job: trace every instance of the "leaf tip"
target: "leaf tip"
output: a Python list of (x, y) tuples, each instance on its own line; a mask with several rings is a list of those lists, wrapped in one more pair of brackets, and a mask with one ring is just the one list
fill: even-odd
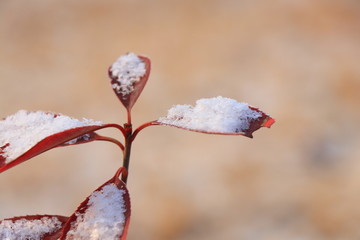
[(264, 127), (270, 128), (275, 122), (275, 119), (271, 118), (272, 117), (267, 117), (264, 121), (262, 125)]

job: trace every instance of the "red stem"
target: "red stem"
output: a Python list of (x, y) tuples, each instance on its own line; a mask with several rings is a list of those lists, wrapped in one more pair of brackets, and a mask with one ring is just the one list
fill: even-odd
[(116, 124), (106, 124), (105, 127), (113, 127), (119, 129), (122, 133), (125, 138), (126, 136), (126, 132), (124, 128), (120, 125)]
[[(133, 141), (139, 132), (143, 129), (150, 126), (160, 125), (160, 123), (156, 121), (146, 122), (148, 123), (143, 124), (137, 128), (134, 132), (132, 131), (131, 118), (131, 113), (129, 109), (127, 110), (128, 118), (128, 123), (124, 124), (124, 127), (119, 128), (121, 126), (113, 126), (118, 128), (122, 131), (122, 132), (125, 138), (125, 143), (123, 146), (120, 142), (124, 154), (123, 157), (123, 166), (126, 170), (126, 174), (122, 174), (121, 179), (124, 183), (127, 183), (129, 168), (130, 161), (131, 147)], [(106, 138), (103, 139), (113, 141), (113, 139)], [(117, 140), (114, 141), (118, 142)]]
[(120, 174), (121, 176), (121, 177), (126, 176), (128, 175), (126, 174), (128, 174), (126, 169), (124, 167), (120, 167), (117, 171), (114, 177), (115, 179), (115, 181), (119, 181), (120, 179)]
[(148, 122), (141, 125), (134, 131), (130, 140), (133, 141), (139, 132), (143, 129), (150, 126), (156, 126), (161, 124), (155, 120), (155, 121)]
[(127, 173), (127, 174), (123, 175), (121, 180), (125, 183), (127, 183), (128, 173), (129, 171), (130, 158), (132, 141), (132, 133), (133, 135), (132, 129), (132, 125), (130, 124), (124, 124), (125, 134), (125, 145), (123, 159), (123, 166), (125, 169)]
[(131, 125), (131, 109), (127, 108), (127, 125)]
[(117, 140), (113, 138), (109, 137), (101, 136), (102, 135), (97, 135), (95, 139), (95, 140), (104, 141), (108, 141), (116, 144), (116, 145), (120, 147), (120, 148), (124, 153), (124, 149), (125, 149), (123, 144)]

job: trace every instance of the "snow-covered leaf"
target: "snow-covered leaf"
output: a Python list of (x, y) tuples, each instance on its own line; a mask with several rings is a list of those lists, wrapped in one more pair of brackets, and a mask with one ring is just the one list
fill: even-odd
[(159, 118), (156, 122), (161, 125), (166, 125), (176, 127), (187, 130), (211, 134), (234, 135), (243, 135), (248, 137), (252, 137), (252, 133), (261, 127), (270, 127), (275, 121), (274, 119), (258, 109), (248, 105), (247, 103), (242, 103), (232, 99), (221, 97), (219, 97), (197, 100), (195, 106), (187, 105), (176, 105), (169, 109), (167, 116)]
[(96, 240), (100, 239), (109, 240), (125, 240), (130, 219), (130, 199), (128, 191), (124, 182), (119, 179), (119, 175), (124, 173), (124, 168), (120, 168), (115, 175), (115, 176), (97, 189), (82, 203), (64, 226), (60, 240)]
[(133, 53), (128, 53), (128, 54), (121, 56), (110, 66), (109, 71), (109, 76), (111, 80), (111, 84), (114, 91), (117, 96), (124, 106), (129, 111), (135, 103), (142, 91), (146, 83), (150, 73), (151, 64), (150, 59), (142, 56), (139, 56)]
[(34, 215), (30, 216), (17, 217), (6, 219), (0, 221), (0, 239), (5, 240), (16, 240), (14, 239), (23, 240), (55, 240), (59, 238), (63, 225), (67, 222), (68, 218), (63, 216), (53, 215)]
[(107, 126), (99, 122), (86, 119), (79, 120), (63, 115), (39, 111), (35, 112), (29, 112), (24, 110), (20, 110), (15, 114), (7, 117), (0, 121), (0, 173), (8, 169), (41, 153), (58, 146), (70, 145), (88, 142), (93, 140), (96, 135), (92, 132)]

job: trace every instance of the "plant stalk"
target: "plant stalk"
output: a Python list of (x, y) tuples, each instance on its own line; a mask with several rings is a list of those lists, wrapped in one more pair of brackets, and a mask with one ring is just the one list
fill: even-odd
[(126, 124), (124, 125), (125, 133), (125, 142), (123, 158), (123, 166), (126, 170), (127, 174), (122, 174), (122, 176), (121, 180), (125, 183), (127, 183), (128, 174), (129, 170), (130, 159), (132, 140), (132, 125), (130, 124)]

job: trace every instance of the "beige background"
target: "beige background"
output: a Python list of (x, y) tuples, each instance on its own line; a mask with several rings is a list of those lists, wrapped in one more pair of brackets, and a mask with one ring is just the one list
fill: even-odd
[[(144, 130), (133, 146), (129, 187), (132, 199), (132, 220), (128, 239), (165, 240), (233, 239), (250, 240), (345, 240), (360, 239), (360, 147), (359, 123), (360, 119), (360, 2), (356, 0), (306, 0), (302, 1), (282, 0), (214, 0), (210, 1), (120, 0), (57, 1), (49, 0), (0, 0), (0, 115), (4, 116), (14, 113), (19, 109), (55, 111), (78, 118), (85, 117), (106, 122), (123, 122), (125, 118), (122, 107), (113, 94), (107, 78), (107, 68), (119, 55), (130, 51), (148, 56), (152, 59), (153, 69), (148, 84), (134, 109), (133, 117), (135, 125), (158, 118), (173, 104), (192, 104), (198, 98), (221, 95), (248, 102), (272, 115), (278, 122), (270, 129), (262, 129), (254, 134), (254, 139), (199, 134), (166, 127), (155, 127)], [(0, 218), (37, 213), (69, 215), (88, 194), (112, 176), (121, 162), (121, 155), (114, 145), (104, 143), (91, 143), (87, 145), (52, 150), (0, 175)], [(116, 132), (104, 132), (114, 136), (118, 136)]]

